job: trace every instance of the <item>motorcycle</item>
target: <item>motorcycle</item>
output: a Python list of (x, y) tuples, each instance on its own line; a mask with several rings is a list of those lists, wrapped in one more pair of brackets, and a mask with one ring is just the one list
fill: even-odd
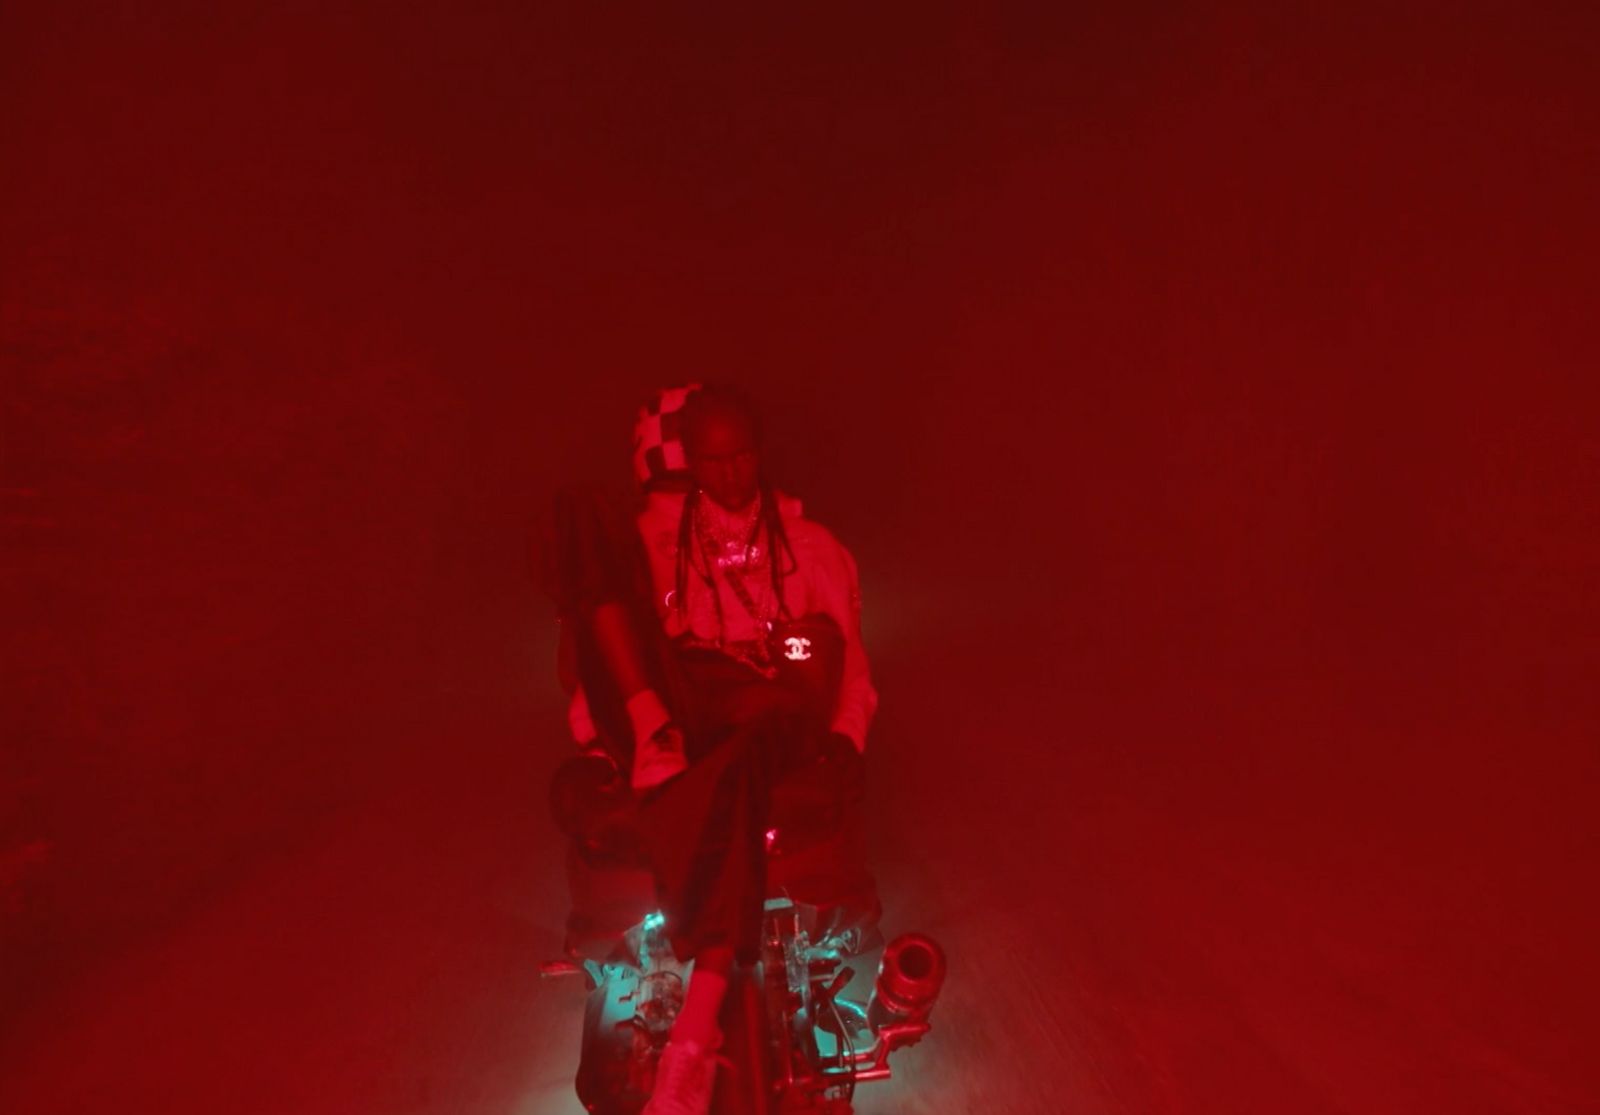
[[(850, 854), (850, 826), (825, 833), (799, 825), (791, 839), (774, 829), (766, 834), (771, 895), (764, 905), (759, 959), (737, 975), (722, 1017), (724, 1061), (712, 1110), (720, 1115), (849, 1115), (857, 1086), (891, 1078), (890, 1056), (925, 1037), (948, 967), (939, 945), (924, 934), (906, 933), (883, 946), (874, 886)], [(575, 838), (567, 864), (575, 908), (568, 920), (566, 956), (541, 967), (545, 978), (582, 976), (588, 991), (575, 1087), (581, 1103), (595, 1115), (636, 1115), (649, 1098), (659, 1060), (694, 967), (675, 958), (661, 913), (650, 909), (654, 887), (625, 826), (593, 804), (605, 797), (591, 792), (584, 826), (566, 826)], [(866, 1001), (846, 994), (862, 958), (883, 948)], [(618, 801), (615, 774), (592, 767), (584, 773), (570, 761), (567, 780), (608, 778)]]

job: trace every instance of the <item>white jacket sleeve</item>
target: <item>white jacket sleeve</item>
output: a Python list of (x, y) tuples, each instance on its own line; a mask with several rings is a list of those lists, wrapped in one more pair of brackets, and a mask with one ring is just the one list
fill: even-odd
[(861, 599), (857, 566), (849, 552), (829, 534), (820, 531), (821, 536), (813, 557), (818, 564), (815, 588), (819, 608), (838, 623), (845, 636), (843, 674), (831, 729), (849, 737), (860, 751), (864, 750), (868, 732), (878, 701), (861, 635)]

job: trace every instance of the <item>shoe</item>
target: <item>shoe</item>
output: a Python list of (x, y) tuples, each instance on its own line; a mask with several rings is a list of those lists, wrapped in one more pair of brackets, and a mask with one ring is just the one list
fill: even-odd
[(687, 763), (684, 753), (684, 738), (682, 732), (669, 722), (636, 748), (631, 777), (631, 788), (638, 793), (661, 784), (685, 770)]
[(652, 1093), (640, 1115), (705, 1115), (709, 1112), (714, 1090), (717, 1068), (723, 1059), (717, 1056), (717, 1045), (703, 1046), (688, 1040), (668, 1041), (659, 1058)]

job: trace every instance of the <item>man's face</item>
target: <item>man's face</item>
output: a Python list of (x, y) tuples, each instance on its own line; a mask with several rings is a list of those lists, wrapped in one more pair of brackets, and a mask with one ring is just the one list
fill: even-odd
[(748, 422), (734, 415), (712, 414), (697, 423), (692, 436), (685, 438), (685, 453), (696, 484), (713, 501), (727, 510), (736, 511), (746, 508), (756, 498), (759, 481), (759, 455), (753, 430)]

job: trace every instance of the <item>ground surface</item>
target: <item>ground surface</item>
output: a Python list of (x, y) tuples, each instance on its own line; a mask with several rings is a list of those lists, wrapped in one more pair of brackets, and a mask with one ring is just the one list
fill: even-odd
[[(1049, 788), (920, 765), (914, 778), (879, 791), (896, 823), (879, 844), (891, 929), (923, 928), (948, 948), (953, 971), (930, 1039), (898, 1058), (896, 1082), (863, 1091), (861, 1112), (1529, 1112), (1593, 1111), (1593, 1070), (1578, 1044), (1583, 1009), (1556, 955), (1582, 948), (1580, 927), (1520, 926), (1512, 906), (1548, 895), (1482, 891), (1477, 870), (1441, 849), (1431, 862), (1383, 863), (1389, 832), (1360, 832), (1349, 817), (1293, 817), (1211, 783), (1222, 777), (1197, 745), (1185, 769), (1155, 770), (1122, 748), (1062, 739), (1075, 753)], [(556, 856), (535, 797), (541, 767), (518, 734), (466, 717), (448, 767), (418, 769), (207, 890), (183, 918), (136, 945), (96, 955), (5, 1044), (0, 1108), (18, 1115), (102, 1111), (551, 1113), (578, 1111), (571, 1089), (583, 993), (576, 983), (540, 983), (537, 962), (556, 953), (563, 907)], [(908, 737), (882, 741), (883, 765), (907, 765)]]

